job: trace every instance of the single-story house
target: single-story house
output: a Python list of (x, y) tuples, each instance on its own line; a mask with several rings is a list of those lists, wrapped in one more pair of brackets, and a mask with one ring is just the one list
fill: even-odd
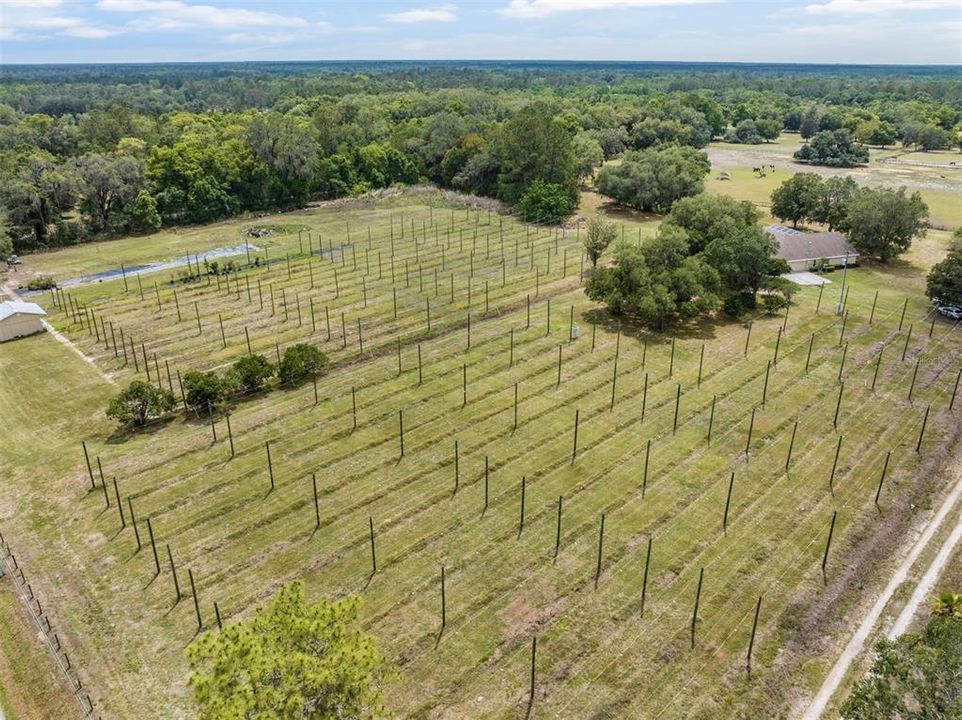
[(34, 303), (13, 300), (0, 302), (0, 342), (44, 331), (45, 327), (42, 318), (47, 314), (40, 306)]
[(849, 242), (843, 233), (835, 231), (809, 233), (778, 225), (770, 225), (765, 228), (777, 241), (779, 246), (776, 257), (786, 261), (794, 273), (821, 269), (827, 267), (839, 267), (858, 264), (859, 253)]

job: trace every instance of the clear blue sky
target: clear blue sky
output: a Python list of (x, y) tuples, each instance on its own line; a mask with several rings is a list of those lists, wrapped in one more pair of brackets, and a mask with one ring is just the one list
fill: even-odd
[(0, 59), (1, 63), (371, 59), (545, 59), (946, 64), (962, 64), (962, 3), (958, 0), (493, 0), (462, 0), (414, 2), (355, 0), (0, 0)]

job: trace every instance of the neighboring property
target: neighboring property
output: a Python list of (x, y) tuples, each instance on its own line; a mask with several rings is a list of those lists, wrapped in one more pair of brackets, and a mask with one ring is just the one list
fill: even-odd
[(801, 272), (833, 267), (858, 264), (859, 253), (848, 241), (844, 234), (837, 232), (824, 232), (808, 233), (779, 225), (770, 225), (765, 228), (778, 242), (779, 246), (776, 257), (785, 260), (794, 272)]
[(5, 301), (0, 303), (0, 342), (44, 331), (45, 327), (42, 319), (46, 314), (42, 308), (34, 303), (19, 301)]

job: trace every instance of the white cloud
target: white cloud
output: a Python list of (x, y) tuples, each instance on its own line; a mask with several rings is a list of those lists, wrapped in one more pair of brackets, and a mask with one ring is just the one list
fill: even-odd
[(176, 10), (185, 6), (185, 3), (180, 0), (98, 0), (97, 7), (102, 10), (117, 12), (142, 12), (153, 11)]
[(34, 9), (52, 9), (60, 7), (63, 3), (63, 0), (5, 0), (4, 3), (7, 7), (26, 7)]
[(456, 6), (449, 4), (445, 4), (432, 8), (423, 8), (382, 15), (382, 17), (389, 22), (400, 23), (441, 22), (450, 22), (456, 20)]
[(118, 34), (118, 30), (105, 28), (90, 24), (80, 17), (45, 14), (42, 9), (40, 12), (8, 12), (4, 14), (0, 35), (0, 39), (7, 41), (26, 41), (48, 39), (52, 36), (44, 33), (53, 33), (62, 37), (66, 36), (85, 39), (101, 39)]
[(303, 27), (310, 24), (303, 18), (256, 10), (199, 4), (192, 4), (178, 0), (98, 0), (97, 7), (107, 11), (126, 13), (143, 13), (145, 22), (137, 24), (145, 29), (170, 29), (192, 27), (209, 27), (226, 29), (248, 27)]
[(86, 39), (102, 39), (116, 35), (119, 31), (104, 28), (86, 25), (80, 25), (63, 30), (60, 35)]
[(497, 11), (502, 15), (518, 18), (541, 18), (559, 12), (586, 11), (626, 8), (642, 8), (713, 3), (722, 0), (510, 0), (509, 5)]
[(919, 10), (956, 10), (960, 7), (958, 0), (829, 0), (825, 2), (807, 5), (804, 10), (810, 14), (870, 14), (894, 11)]

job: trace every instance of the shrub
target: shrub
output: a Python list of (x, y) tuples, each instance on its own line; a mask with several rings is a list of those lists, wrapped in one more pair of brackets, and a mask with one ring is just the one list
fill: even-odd
[(556, 183), (547, 183), (541, 180), (534, 180), (517, 203), (517, 209), (526, 221), (551, 224), (560, 223), (570, 215), (573, 210), (572, 204), (564, 187)]
[(245, 392), (255, 392), (263, 388), (267, 380), (275, 374), (275, 366), (262, 355), (252, 354), (241, 358), (233, 364), (233, 372), (241, 389)]
[(756, 296), (752, 293), (732, 293), (726, 297), (723, 305), (723, 309), (726, 314), (733, 318), (739, 318), (756, 306)]
[(44, 275), (41, 275), (30, 279), (25, 286), (29, 290), (43, 290), (56, 288), (57, 284), (53, 277)]
[(329, 360), (320, 350), (311, 345), (302, 343), (294, 345), (286, 349), (278, 367), (278, 375), (281, 382), (286, 385), (296, 385), (318, 374), (322, 373), (328, 364)]
[(106, 414), (124, 425), (131, 426), (142, 426), (153, 420), (158, 419), (173, 409), (175, 405), (175, 398), (171, 392), (160, 389), (142, 380), (135, 380), (110, 401)]
[(236, 382), (229, 376), (220, 377), (216, 372), (210, 371), (206, 372), (188, 371), (183, 375), (183, 385), (187, 406), (196, 412), (205, 412), (215, 408), (232, 395), (236, 389)]

